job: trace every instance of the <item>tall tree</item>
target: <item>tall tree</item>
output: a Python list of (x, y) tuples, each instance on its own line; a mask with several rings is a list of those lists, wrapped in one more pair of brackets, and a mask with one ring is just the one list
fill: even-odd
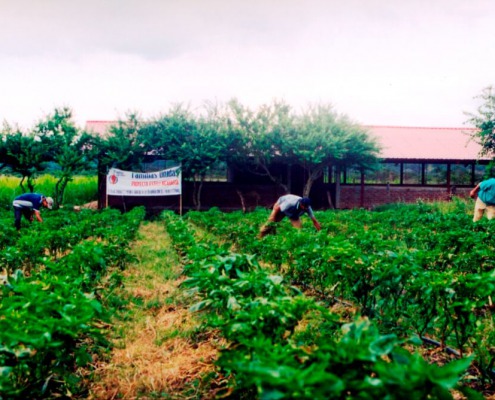
[[(3, 129), (2, 152), (4, 156), (4, 166), (9, 166), (13, 172), (21, 175), (20, 187), (23, 193), (27, 191), (34, 192), (35, 186), (35, 180), (39, 172), (43, 170), (43, 162), (49, 160), (48, 152), (44, 142), (34, 132), (26, 133), (17, 128), (13, 128), (7, 125)], [(27, 185), (27, 190), (24, 186), (25, 181)]]
[(7, 151), (5, 143), (6, 141), (6, 137), (8, 133), (10, 130), (10, 126), (5, 122), (3, 126), (2, 130), (0, 130), (0, 171), (6, 167), (7, 167)]
[(56, 108), (53, 113), (47, 116), (37, 124), (36, 131), (44, 143), (51, 161), (55, 162), (60, 168), (60, 172), (56, 172), (57, 178), (53, 195), (55, 204), (53, 208), (58, 208), (62, 203), (66, 187), (73, 178), (76, 173), (80, 172), (88, 167), (91, 160), (88, 156), (90, 152), (90, 148), (88, 144), (91, 139), (89, 135), (80, 132), (73, 120), (72, 110), (65, 107), (63, 108)]
[(206, 108), (206, 114), (198, 117), (192, 114), (188, 108), (181, 105), (175, 105), (169, 113), (150, 123), (143, 130), (149, 143), (154, 143), (154, 152), (167, 158), (181, 163), (183, 178), (193, 182), (193, 203), (197, 209), (201, 209), (201, 191), (206, 176), (217, 163), (225, 160), (225, 141), (221, 138), (219, 121), (214, 108)]
[(469, 118), (467, 122), (478, 129), (472, 134), (472, 139), (482, 146), (482, 149), (480, 155), (483, 156), (489, 155), (493, 157), (495, 154), (495, 89), (492, 85), (482, 89), (482, 93), (474, 98), (481, 99), (482, 103), (475, 113), (465, 113)]
[[(120, 120), (115, 124), (110, 127), (108, 134), (103, 136), (93, 135), (87, 145), (97, 162), (98, 180), (98, 190), (100, 194), (105, 191), (106, 177), (110, 168), (114, 167), (126, 170), (135, 170), (140, 167), (145, 155), (151, 151), (147, 146), (146, 140), (141, 131), (143, 127), (143, 122), (137, 113), (130, 113), (126, 116), (126, 120)], [(101, 203), (102, 198), (99, 198), (99, 207), (104, 207)]]
[(282, 187), (285, 191), (289, 191), (287, 177), (273, 174), (273, 163), (282, 163), (290, 161), (286, 150), (285, 141), (289, 133), (293, 128), (293, 119), (291, 107), (283, 102), (274, 101), (272, 104), (262, 105), (256, 112), (244, 106), (234, 99), (229, 102), (229, 112), (228, 121), (230, 138), (238, 138), (234, 149), (237, 149), (237, 160), (244, 168), (248, 168), (252, 173), (267, 177), (276, 184)]
[(256, 166), (256, 170), (281, 186), (287, 193), (289, 190), (290, 176), (275, 176), (272, 171), (275, 163), (285, 164), (289, 166), (298, 165), (307, 173), (302, 195), (308, 196), (315, 181), (322, 176), (325, 169), (333, 165), (347, 165), (362, 168), (366, 168), (375, 162), (378, 151), (378, 146), (366, 132), (356, 124), (352, 123), (346, 116), (338, 115), (330, 105), (322, 105), (310, 106), (300, 114), (295, 114), (288, 105), (282, 102), (274, 102), (270, 105), (264, 105), (256, 112), (252, 111), (235, 101), (230, 101), (230, 108), (233, 121), (232, 125), (241, 131), (245, 137), (245, 156)]
[(291, 156), (293, 163), (299, 165), (306, 171), (307, 176), (303, 191), (303, 196), (309, 196), (312, 186), (317, 179), (321, 177), (326, 168), (336, 165), (345, 165), (364, 169), (369, 167), (376, 162), (379, 148), (376, 142), (360, 127), (356, 124), (351, 122), (346, 116), (337, 114), (330, 105), (315, 105), (307, 108), (301, 115), (296, 118), (294, 129), (288, 131), (288, 136), (284, 143), (286, 147), (285, 152)]
[(110, 127), (108, 136), (94, 136), (92, 143), (98, 162), (98, 170), (105, 175), (110, 167), (115, 167), (126, 170), (132, 170), (140, 167), (145, 155), (151, 151), (148, 147), (145, 136), (141, 132), (144, 123), (137, 113), (129, 113), (124, 120), (118, 120), (117, 123)]

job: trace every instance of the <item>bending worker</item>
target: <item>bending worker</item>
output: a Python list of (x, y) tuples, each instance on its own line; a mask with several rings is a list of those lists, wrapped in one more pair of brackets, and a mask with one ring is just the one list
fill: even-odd
[(303, 226), (299, 217), (306, 212), (311, 219), (315, 228), (319, 231), (322, 227), (315, 217), (311, 205), (311, 200), (306, 197), (302, 197), (290, 194), (287, 194), (279, 198), (275, 204), (266, 224), (261, 227), (259, 235), (260, 238), (272, 233), (275, 233), (275, 228), (273, 224), (281, 221), (284, 217), (288, 217), (293, 227), (299, 229)]
[(474, 211), (473, 222), (479, 221), (486, 212), (487, 219), (491, 219), (495, 217), (495, 178), (490, 178), (479, 183), (470, 193), (470, 197), (476, 200)]
[(21, 227), (21, 221), (22, 215), (31, 222), (33, 221), (33, 216), (35, 216), (38, 221), (41, 222), (43, 221), (40, 214), (40, 209), (42, 206), (52, 210), (53, 204), (53, 199), (50, 197), (45, 197), (44, 195), (35, 193), (25, 193), (15, 198), (13, 202), (15, 222), (15, 228), (19, 231)]

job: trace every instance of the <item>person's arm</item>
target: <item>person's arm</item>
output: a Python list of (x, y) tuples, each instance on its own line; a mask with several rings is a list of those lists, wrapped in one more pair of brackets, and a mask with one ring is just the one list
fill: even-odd
[(470, 191), (470, 197), (474, 199), (477, 195), (480, 189), (480, 184), (478, 184), (475, 188)]
[(35, 209), (33, 209), (33, 213), (38, 221), (40, 222), (44, 222), (43, 221), (41, 217), (40, 211)]
[(278, 202), (278, 200), (273, 207), (273, 209), (268, 219), (270, 221), (275, 222), (276, 220), (276, 215), (281, 211), (280, 206)]
[(321, 224), (317, 221), (315, 217), (313, 216), (311, 219), (313, 223), (313, 224), (317, 231), (320, 231), (321, 229)]
[(314, 213), (311, 207), (309, 206), (306, 210), (307, 213), (311, 220), (312, 220), (313, 224), (317, 231), (319, 231), (321, 230), (321, 226), (319, 222), (317, 220), (314, 215)]

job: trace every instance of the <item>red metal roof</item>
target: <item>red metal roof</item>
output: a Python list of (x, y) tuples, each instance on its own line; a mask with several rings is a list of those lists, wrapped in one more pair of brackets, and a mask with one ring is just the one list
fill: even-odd
[(482, 146), (470, 139), (470, 135), (476, 130), (473, 128), (443, 128), (421, 127), (379, 126), (364, 126), (371, 135), (375, 137), (382, 148), (380, 153), (380, 157), (389, 159), (446, 160), (474, 160), (481, 159), (479, 155)]
[(87, 121), (85, 126), (85, 130), (89, 133), (93, 133), (103, 137), (108, 135), (109, 131), (109, 129), (111, 126), (116, 124), (116, 121), (98, 121), (95, 120), (91, 121)]

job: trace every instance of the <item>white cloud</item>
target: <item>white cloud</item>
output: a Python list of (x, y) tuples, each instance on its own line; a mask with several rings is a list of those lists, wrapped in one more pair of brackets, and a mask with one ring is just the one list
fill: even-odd
[(495, 4), (490, 0), (451, 0), (396, 2), (385, 0), (207, 0), (89, 0), (85, 1), (47, 0), (43, 2), (0, 0), (0, 119), (29, 126), (59, 106), (71, 106), (80, 125), (89, 119), (111, 119), (124, 116), (127, 111), (139, 111), (144, 118), (157, 115), (176, 102), (199, 104), (205, 100), (226, 101), (233, 97), (253, 106), (282, 98), (297, 108), (312, 102), (328, 102), (355, 120), (367, 124), (459, 126), (466, 120), (463, 111), (474, 111), (476, 104), (473, 99), (484, 87), (495, 83), (495, 23)]

